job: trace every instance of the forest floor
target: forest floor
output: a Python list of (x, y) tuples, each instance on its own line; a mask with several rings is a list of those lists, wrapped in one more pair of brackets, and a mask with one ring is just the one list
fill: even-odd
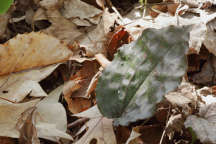
[(203, 1), (193, 0), (181, 0), (177, 2), (173, 0), (150, 0), (146, 1), (130, 0), (15, 0), (7, 12), (0, 15), (0, 144), (116, 144), (193, 144), (216, 143), (216, 32), (214, 27), (216, 20), (215, 8), (216, 4), (214, 0)]

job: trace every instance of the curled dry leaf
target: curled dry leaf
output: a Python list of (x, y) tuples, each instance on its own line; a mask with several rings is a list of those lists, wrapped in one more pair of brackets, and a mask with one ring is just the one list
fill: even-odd
[(88, 144), (92, 142), (95, 142), (101, 144), (114, 144), (118, 143), (116, 141), (115, 135), (113, 130), (112, 121), (111, 119), (106, 118), (101, 115), (97, 107), (97, 105), (95, 105), (95, 106), (81, 113), (74, 115), (74, 116), (90, 118), (90, 119), (80, 130), (77, 134), (79, 134), (84, 130), (87, 128), (87, 132), (74, 144)]
[(90, 95), (94, 90), (96, 86), (97, 80), (99, 74), (97, 73), (99, 68), (99, 64), (95, 61), (85, 61), (82, 68), (73, 76), (70, 79), (64, 86), (64, 92), (63, 90), (64, 96), (68, 104), (69, 110), (73, 113), (78, 113), (87, 109), (91, 106), (91, 101), (89, 98)]
[(47, 96), (47, 95), (43, 90), (38, 82), (45, 78), (55, 70), (58, 66), (58, 64), (56, 65), (57, 64), (42, 68), (41, 68), (23, 72), (15, 73), (8, 75), (4, 76), (0, 76), (0, 97), (8, 100), (14, 102), (19, 102), (23, 100), (27, 95), (37, 97)]
[[(71, 76), (70, 80), (69, 82), (65, 84), (64, 88), (64, 92), (63, 92), (65, 97), (78, 97), (89, 98), (89, 94), (93, 91), (87, 91), (89, 88), (89, 84), (90, 84), (92, 79), (96, 74), (97, 73), (99, 68), (99, 64), (95, 61), (85, 61), (82, 67), (75, 75)], [(93, 80), (96, 81), (96, 79)]]
[(68, 60), (72, 53), (67, 47), (66, 45), (59, 40), (51, 36), (38, 32), (34, 32), (27, 34), (17, 35), (15, 38), (11, 39), (3, 45), (0, 45), (0, 75), (7, 74), (36, 67), (49, 65), (52, 64), (62, 62)]

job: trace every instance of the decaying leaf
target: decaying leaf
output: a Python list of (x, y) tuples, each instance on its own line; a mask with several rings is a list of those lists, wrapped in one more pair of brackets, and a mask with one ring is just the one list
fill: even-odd
[(14, 138), (4, 137), (0, 137), (0, 143), (3, 144), (16, 144), (16, 140), (12, 139)]
[(7, 74), (36, 67), (49, 65), (61, 62), (68, 60), (72, 53), (67, 47), (66, 45), (59, 40), (51, 36), (38, 32), (34, 32), (27, 34), (17, 35), (15, 38), (11, 39), (3, 45), (0, 45), (0, 75)]
[(29, 93), (29, 96), (40, 97), (47, 96), (47, 95), (41, 87), (39, 83), (41, 80), (45, 78), (55, 70), (58, 66), (58, 64), (56, 65), (57, 64), (43, 68), (30, 70), (28, 71), (21, 72), (10, 74), (11, 75), (0, 76), (0, 97), (8, 100), (14, 102), (18, 102), (22, 101)]
[[(67, 125), (66, 114), (64, 107), (59, 103), (58, 102), (59, 97), (63, 87), (59, 87), (49, 94), (49, 96), (41, 101), (38, 99), (23, 103), (17, 104), (9, 102), (5, 100), (0, 100), (0, 136), (4, 136), (18, 138), (20, 135), (19, 131), (16, 129), (16, 125), (18, 121), (18, 120), (22, 120), (22, 116), (29, 116), (27, 115), (22, 115), (22, 113), (29, 109), (33, 107), (36, 107), (35, 113), (35, 125), (37, 132), (38, 137), (39, 137), (55, 141), (58, 141), (60, 137), (63, 138), (67, 139), (72, 140), (72, 137), (70, 135), (66, 134)], [(29, 133), (26, 131), (22, 131), (23, 133), (25, 132)], [(24, 122), (25, 118), (23, 118)], [(24, 130), (28, 130), (30, 129), (26, 129)]]
[(67, 82), (64, 87), (64, 97), (78, 97), (89, 98), (89, 94), (93, 91), (88, 91), (88, 90), (91, 85), (90, 84), (92, 79), (96, 74), (98, 72), (99, 64), (95, 61), (85, 61), (83, 64), (82, 68), (78, 71), (75, 75), (71, 76), (70, 81)]
[(93, 56), (96, 54), (101, 53), (106, 55), (107, 52), (106, 51), (108, 37), (107, 36), (110, 31), (112, 26), (114, 26), (114, 24), (117, 20), (117, 16), (115, 14), (111, 13), (109, 13), (107, 9), (105, 9), (103, 14), (101, 19), (100, 19), (99, 23), (95, 29), (94, 29), (87, 33), (89, 34), (83, 35), (83, 36), (79, 41), (81, 46), (85, 48), (86, 52), (86, 56)]
[(100, 17), (98, 16), (102, 14), (102, 11), (99, 9), (80, 0), (67, 0), (69, 1), (64, 1), (64, 8), (62, 9), (62, 13), (65, 18), (79, 18), (79, 21), (84, 21), (88, 20), (87, 22), (89, 21), (94, 24), (98, 24)]
[(81, 129), (78, 133), (78, 134), (82, 132), (83, 130), (87, 128), (87, 132), (83, 135), (81, 139), (74, 143), (77, 144), (88, 144), (92, 142), (95, 142), (101, 144), (116, 144), (116, 139), (114, 133), (112, 124), (112, 120), (104, 117), (101, 115), (97, 107), (97, 105), (95, 105), (95, 106), (81, 113), (74, 115), (74, 116), (90, 118), (90, 119)]
[(63, 86), (60, 86), (54, 90), (45, 98), (37, 105), (37, 110), (36, 108), (37, 113), (36, 122), (36, 126), (37, 132), (39, 137), (47, 139), (54, 141), (58, 141), (60, 137), (61, 138), (72, 140), (72, 137), (68, 134), (66, 133), (67, 127), (67, 121), (66, 112), (62, 104), (58, 102), (61, 92), (62, 94)]
[(192, 115), (188, 116), (184, 124), (186, 128), (191, 127), (196, 134), (197, 138), (200, 139), (201, 142), (206, 143), (216, 143), (216, 135), (215, 137), (216, 129), (216, 119), (215, 115), (216, 107), (216, 103), (212, 103), (212, 104), (207, 105), (200, 110), (200, 116)]
[(42, 31), (44, 32), (54, 36), (59, 39), (62, 40), (67, 43), (72, 44), (76, 38), (82, 35), (82, 33), (77, 29), (75, 24), (71, 22), (62, 16), (58, 10), (54, 9), (48, 9), (46, 12), (47, 17), (48, 15), (48, 20), (53, 24), (50, 27)]
[(195, 87), (195, 86), (190, 83), (186, 82), (183, 81), (179, 87), (178, 86), (178, 91), (174, 92), (167, 93), (165, 96), (166, 99), (174, 106), (178, 106), (182, 108), (183, 109), (182, 111), (186, 114), (190, 114), (192, 110), (190, 106), (195, 107), (196, 107), (196, 103), (198, 98), (197, 97), (197, 93)]
[(142, 36), (137, 41), (125, 46), (121, 47), (115, 58), (111, 64), (107, 66), (107, 67), (100, 78), (96, 89), (97, 103), (103, 115), (110, 118), (117, 118), (116, 121), (119, 124), (127, 124), (132, 121), (136, 121), (138, 119), (144, 119), (153, 115), (155, 104), (161, 100), (163, 95), (170, 91), (174, 90), (180, 82), (181, 78), (185, 73), (186, 68), (185, 53), (188, 48), (188, 28), (180, 28), (172, 26), (164, 28), (158, 30), (154, 29), (150, 29), (144, 30)]
[(7, 14), (1, 14), (0, 17), (0, 28), (1, 26), (0, 33), (0, 37), (1, 39), (4, 35), (7, 28), (7, 26), (10, 15), (6, 13)]
[(36, 121), (35, 116), (36, 116), (35, 109), (37, 107), (33, 107), (26, 110), (26, 111), (22, 113), (22, 115), (17, 123), (17, 128), (19, 131), (20, 132), (19, 143), (32, 144), (40, 144), (40, 141), (37, 135), (37, 132), (35, 126), (35, 119)]
[(18, 121), (22, 113), (28, 109), (35, 106), (39, 101), (39, 99), (33, 100), (28, 102), (17, 104), (13, 103), (0, 99), (0, 136), (3, 136), (17, 138), (19, 137), (19, 132), (16, 128), (16, 124)]

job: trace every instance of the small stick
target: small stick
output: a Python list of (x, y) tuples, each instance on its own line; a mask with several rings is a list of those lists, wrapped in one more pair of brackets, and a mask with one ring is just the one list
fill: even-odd
[(100, 54), (96, 54), (95, 57), (96, 59), (104, 69), (106, 67), (112, 62), (108, 60), (103, 54), (99, 53)]
[(89, 118), (81, 118), (77, 120), (67, 125), (69, 126), (66, 127), (71, 128), (77, 126), (79, 124), (81, 124), (89, 120)]

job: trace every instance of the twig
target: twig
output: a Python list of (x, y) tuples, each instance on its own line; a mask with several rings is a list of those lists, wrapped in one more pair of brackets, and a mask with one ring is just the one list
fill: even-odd
[(100, 53), (95, 55), (96, 60), (100, 63), (103, 68), (107, 67), (111, 62), (102, 54)]
[(66, 127), (71, 128), (72, 128), (78, 125), (79, 124), (81, 124), (89, 120), (89, 118), (81, 118), (77, 120), (67, 125), (69, 126)]

